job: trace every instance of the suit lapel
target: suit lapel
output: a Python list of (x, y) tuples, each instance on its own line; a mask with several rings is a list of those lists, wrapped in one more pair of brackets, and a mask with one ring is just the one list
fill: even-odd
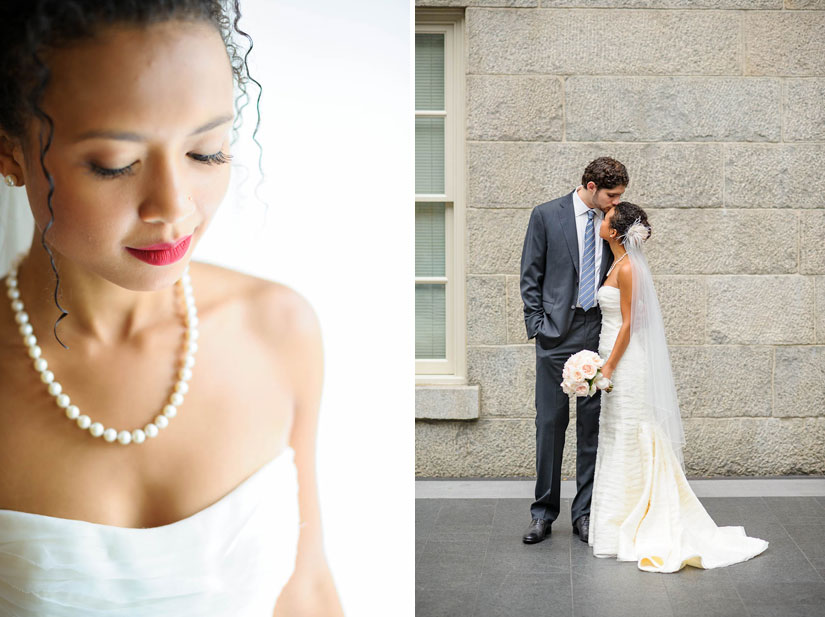
[(567, 195), (558, 211), (559, 223), (566, 241), (575, 270), (578, 276), (579, 270), (579, 259), (578, 242), (572, 192)]

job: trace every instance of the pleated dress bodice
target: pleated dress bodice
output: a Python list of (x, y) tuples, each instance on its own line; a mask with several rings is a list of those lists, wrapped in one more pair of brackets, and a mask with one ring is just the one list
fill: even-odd
[(143, 616), (162, 617), (211, 616), (271, 617), (278, 596), (294, 570), (299, 528), (296, 473), (292, 449), (287, 449), (214, 504), (178, 522), (154, 528), (126, 528), (0, 509), (0, 616)]

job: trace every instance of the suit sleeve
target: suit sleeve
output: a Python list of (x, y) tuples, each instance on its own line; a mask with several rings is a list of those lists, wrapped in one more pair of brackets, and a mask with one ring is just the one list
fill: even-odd
[(544, 318), (544, 312), (542, 302), (542, 290), (546, 260), (546, 232), (544, 222), (537, 206), (531, 214), (524, 242), (521, 260), (521, 268), (520, 287), (524, 308), (525, 322), (528, 340), (535, 337)]

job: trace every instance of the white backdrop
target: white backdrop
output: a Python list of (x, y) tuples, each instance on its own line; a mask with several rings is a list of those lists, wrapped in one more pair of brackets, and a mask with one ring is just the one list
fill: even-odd
[[(195, 257), (287, 284), (308, 298), (318, 313), (324, 334), (326, 376), (318, 440), (319, 476), (326, 551), (348, 617), (413, 615), (414, 518), (413, 491), (413, 286), (412, 146), (410, 54), (411, 4), (405, 0), (244, 0), (242, 25), (255, 39), (250, 70), (265, 88), (261, 105), (265, 182), (259, 193), (267, 212), (253, 196), (257, 175), (257, 150), (247, 136), (256, 119), (251, 104), (244, 114), (244, 136), (234, 148), (233, 186)], [(251, 175), (241, 184), (245, 167)]]

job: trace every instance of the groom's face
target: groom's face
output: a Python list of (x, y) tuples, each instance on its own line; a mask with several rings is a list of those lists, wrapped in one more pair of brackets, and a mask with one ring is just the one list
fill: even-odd
[[(593, 182), (588, 182), (588, 189), (590, 192), (593, 207), (597, 208), (606, 214), (617, 204), (622, 200), (622, 195), (627, 187), (622, 185), (614, 187), (610, 189), (597, 189)], [(595, 193), (591, 191), (595, 189)]]

